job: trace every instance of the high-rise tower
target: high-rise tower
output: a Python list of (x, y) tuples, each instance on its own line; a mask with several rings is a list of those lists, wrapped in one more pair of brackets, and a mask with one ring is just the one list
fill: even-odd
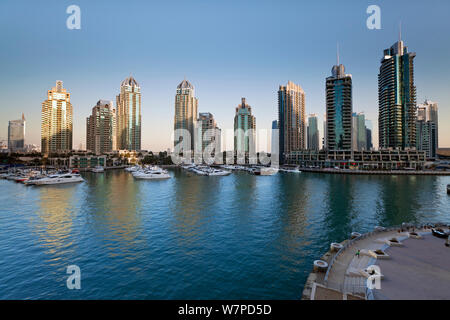
[(391, 148), (396, 149), (404, 149), (416, 147), (416, 88), (414, 84), (414, 63), (415, 53), (409, 52), (400, 37), (399, 41), (388, 49), (384, 50), (378, 77), (379, 127), (379, 149)]
[(194, 150), (195, 135), (196, 121), (198, 113), (198, 100), (195, 96), (194, 86), (188, 80), (183, 80), (177, 87), (175, 101), (174, 130), (183, 130), (190, 135), (189, 137), (185, 136), (181, 137), (175, 135), (174, 146), (181, 144), (178, 148), (179, 152), (184, 151), (190, 151), (192, 155)]
[(308, 150), (314, 150), (318, 151), (320, 149), (319, 140), (318, 118), (317, 114), (310, 114), (308, 118), (307, 138), (308, 142)]
[(221, 129), (218, 127), (213, 115), (208, 112), (203, 112), (205, 113), (200, 113), (196, 123), (197, 128), (197, 132), (196, 139), (197, 137), (196, 146), (196, 151), (203, 154), (206, 149), (210, 156), (220, 155), (221, 151)]
[(252, 111), (251, 106), (246, 103), (246, 99), (242, 97), (241, 102), (236, 109), (234, 120), (234, 152), (240, 152), (246, 154), (252, 152), (256, 152), (255, 146), (255, 142), (256, 118), (252, 115)]
[(112, 101), (103, 100), (99, 100), (92, 110), (92, 114), (86, 119), (86, 149), (97, 154), (101, 154), (112, 151), (117, 149), (116, 138), (116, 111), (113, 107)]
[(48, 155), (49, 153), (58, 152), (66, 152), (72, 150), (73, 116), (72, 104), (70, 102), (70, 94), (67, 90), (63, 88), (63, 82), (58, 80), (55, 87), (48, 91), (48, 98), (42, 103), (41, 124), (41, 152)]
[(24, 140), (25, 142), (25, 123), (26, 123), (25, 119), (24, 114), (22, 114), (22, 118), (18, 120), (13, 120), (9, 121), (8, 128), (8, 147), (9, 151), (13, 152), (18, 151), (23, 151), (25, 147)]
[(301, 86), (289, 81), (287, 85), (279, 87), (278, 96), (278, 115), (280, 159), (280, 164), (284, 163), (286, 155), (291, 152), (306, 149), (306, 128), (305, 105), (305, 93), (301, 87)]
[(425, 151), (428, 158), (436, 158), (438, 146), (438, 107), (437, 103), (426, 100), (423, 104), (419, 104), (417, 108), (416, 133), (416, 147), (418, 150)]
[(352, 111), (353, 107), (352, 102), (352, 74), (345, 74), (345, 69), (344, 65), (340, 64), (338, 59), (338, 63), (332, 69), (332, 76), (326, 79), (326, 148), (329, 150), (350, 150), (352, 147)]
[(131, 76), (122, 81), (120, 88), (120, 94), (116, 96), (117, 112), (117, 148), (123, 150), (141, 150), (141, 88), (135, 79)]

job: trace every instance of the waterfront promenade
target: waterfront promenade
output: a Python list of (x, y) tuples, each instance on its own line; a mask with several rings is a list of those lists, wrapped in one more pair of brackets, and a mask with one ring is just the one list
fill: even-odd
[[(329, 264), (326, 273), (316, 272), (311, 273), (305, 285), (302, 300), (348, 300), (352, 299), (391, 300), (450, 299), (450, 294), (447, 289), (450, 285), (450, 248), (444, 245), (446, 240), (433, 236), (429, 228), (416, 229), (412, 234), (406, 230), (393, 229), (379, 230), (361, 236), (353, 240), (347, 240), (342, 243), (343, 247), (339, 252), (328, 251), (321, 259)], [(380, 289), (367, 290), (367, 268), (372, 265), (380, 267)], [(378, 249), (382, 251), (384, 256), (377, 256)], [(448, 226), (442, 228), (449, 233)], [(355, 252), (361, 253), (358, 257)]]

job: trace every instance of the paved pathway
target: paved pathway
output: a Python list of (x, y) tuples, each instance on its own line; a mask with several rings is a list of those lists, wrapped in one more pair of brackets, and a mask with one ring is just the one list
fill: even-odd
[(430, 299), (435, 300), (450, 299), (450, 248), (444, 245), (445, 240), (437, 238), (431, 235), (426, 235), (423, 240), (409, 239), (404, 242), (404, 247), (390, 247), (386, 251), (392, 258), (388, 260), (380, 260), (377, 262), (385, 278), (381, 281), (381, 290), (374, 290), (374, 295), (375, 299), (427, 300)]
[[(419, 233), (424, 232), (424, 239), (407, 238), (408, 233), (400, 233), (393, 231), (377, 233), (357, 241), (349, 248), (341, 254), (335, 262), (328, 276), (328, 286), (345, 292), (364, 294), (366, 279), (358, 275), (358, 271), (364, 269), (372, 263), (378, 264), (384, 277), (381, 282), (381, 290), (374, 290), (374, 299), (450, 299), (450, 248), (444, 245), (445, 240), (434, 237), (428, 230), (418, 230)], [(359, 250), (364, 252), (383, 248), (390, 258), (385, 260), (375, 260), (362, 254), (359, 258), (354, 255)], [(389, 247), (385, 241), (394, 237), (398, 238), (404, 245)]]

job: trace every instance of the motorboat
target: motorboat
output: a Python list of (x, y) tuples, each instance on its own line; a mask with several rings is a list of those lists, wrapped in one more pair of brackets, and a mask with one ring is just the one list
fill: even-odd
[(301, 173), (301, 171), (297, 168), (299, 167), (283, 167), (279, 169), (279, 171), (287, 173)]
[(84, 182), (84, 179), (78, 174), (67, 173), (63, 174), (56, 174), (45, 176), (40, 178), (32, 179), (31, 178), (24, 182), (27, 185), (51, 185), (60, 184), (73, 183)]
[(103, 166), (96, 166), (96, 167), (91, 169), (92, 172), (97, 173), (103, 173), (105, 170)]
[(189, 170), (197, 174), (198, 175), (207, 176), (208, 174), (204, 169), (203, 167), (194, 167)]
[(0, 175), (0, 179), (8, 179), (6, 178), (12, 174), (7, 172), (5, 173), (1, 173)]
[(190, 171), (198, 175), (205, 176), (226, 176), (232, 173), (231, 172), (231, 171), (211, 167), (203, 165), (196, 165), (198, 166), (193, 166), (188, 168), (188, 171)]
[(11, 180), (17, 182), (22, 182), (30, 178), (23, 173), (15, 173), (7, 176), (6, 177), (7, 180)]
[(125, 168), (125, 171), (130, 172), (135, 172), (142, 169), (140, 166), (133, 166)]
[(149, 180), (154, 179), (167, 179), (171, 178), (171, 177), (167, 170), (164, 170), (158, 167), (152, 167), (150, 168), (143, 169), (133, 172), (132, 174), (134, 178), (139, 179), (145, 179)]
[(268, 176), (274, 175), (278, 173), (279, 169), (278, 168), (270, 167), (258, 167), (260, 168), (256, 168), (253, 172), (255, 175)]
[(448, 184), (447, 187), (447, 194), (450, 194), (450, 184)]
[(220, 167), (226, 170), (235, 170), (235, 167), (232, 165), (223, 165)]
[(207, 171), (208, 176), (226, 176), (231, 174), (231, 172), (226, 170), (223, 170), (211, 168)]

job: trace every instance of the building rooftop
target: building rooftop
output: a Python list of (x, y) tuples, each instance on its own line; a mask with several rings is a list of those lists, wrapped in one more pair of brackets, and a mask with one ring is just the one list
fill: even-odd
[(189, 88), (190, 89), (194, 89), (194, 87), (188, 80), (184, 79), (177, 87), (179, 89), (185, 89)]
[(139, 87), (139, 85), (137, 81), (131, 76), (127, 77), (126, 79), (122, 81), (121, 86), (132, 86)]

